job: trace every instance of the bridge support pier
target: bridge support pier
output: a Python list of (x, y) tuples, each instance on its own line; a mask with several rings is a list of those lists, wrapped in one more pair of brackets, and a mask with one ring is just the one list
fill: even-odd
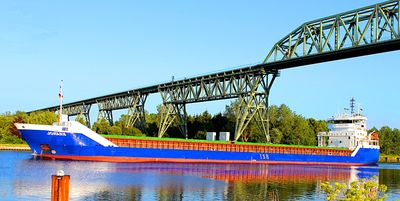
[(256, 115), (256, 118), (257, 124), (259, 128), (264, 134), (266, 138), (267, 142), (270, 142), (269, 123), (270, 119), (269, 112), (269, 99), (270, 91), (274, 82), (276, 78), (280, 76), (279, 71), (277, 71), (269, 75), (267, 75), (263, 78), (261, 82), (261, 86), (264, 90), (264, 94), (261, 94), (257, 97), (259, 98), (258, 102), (263, 102), (261, 103), (265, 106), (258, 111), (258, 115)]
[(167, 130), (176, 119), (178, 120), (178, 127), (183, 136), (187, 139), (188, 138), (187, 123), (187, 118), (186, 105), (185, 103), (173, 104), (167, 103), (169, 104), (163, 104), (160, 109), (160, 112), (161, 116), (159, 130), (158, 137), (162, 137), (166, 132)]
[(174, 104), (175, 115), (176, 114), (178, 118), (178, 127), (180, 131), (187, 140), (188, 138), (187, 123), (187, 119), (186, 104), (184, 103), (180, 104)]
[(90, 113), (91, 105), (83, 105), (82, 108), (83, 111), (78, 115), (83, 115), (85, 120), (86, 125), (89, 129), (91, 126), (90, 117)]
[(145, 115), (145, 111), (144, 106), (147, 99), (148, 94), (136, 94), (138, 95), (132, 97), (133, 103), (133, 105), (128, 108), (128, 117), (125, 123), (125, 125), (130, 126), (128, 127), (134, 126), (138, 128), (144, 133), (145, 133), (146, 122)]
[(113, 118), (112, 110), (103, 109), (99, 109), (98, 119), (102, 119), (102, 118), (108, 121), (108, 123), (112, 126), (114, 125)]
[(164, 104), (160, 107), (160, 111), (159, 112), (161, 116), (160, 120), (158, 136), (160, 138), (164, 135), (169, 127), (174, 121), (177, 116), (175, 114), (174, 106), (171, 104)]
[(176, 91), (174, 90), (169, 90), (163, 91), (159, 90), (160, 93), (163, 101), (163, 105), (161, 106), (160, 111), (159, 111), (161, 115), (159, 129), (158, 137), (162, 137), (165, 133), (169, 127), (175, 120), (176, 118), (178, 121), (178, 127), (183, 136), (187, 139), (188, 138), (187, 123), (187, 119), (186, 104), (185, 100), (181, 100), (180, 98), (176, 96)]
[[(246, 80), (247, 84), (250, 89), (250, 91), (246, 93), (239, 94), (238, 99), (238, 104), (235, 109), (236, 120), (235, 131), (235, 135), (234, 140), (237, 141), (242, 135), (248, 127), (253, 118), (256, 120), (256, 123), (260, 130), (265, 136), (267, 142), (270, 142), (269, 129), (269, 117), (268, 110), (269, 104), (268, 100), (271, 87), (276, 77), (279, 76), (279, 72), (277, 71), (272, 73), (263, 73), (250, 78)], [(261, 91), (258, 89), (261, 85)]]

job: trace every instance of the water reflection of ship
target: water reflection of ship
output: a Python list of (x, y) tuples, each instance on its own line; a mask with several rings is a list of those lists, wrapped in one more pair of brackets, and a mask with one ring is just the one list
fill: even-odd
[(124, 164), (116, 164), (117, 171), (125, 171), (133, 173), (139, 173), (149, 171), (155, 171), (160, 173), (164, 173), (180, 175), (188, 175), (218, 180), (229, 181), (260, 181), (283, 182), (310, 182), (331, 180), (340, 181), (346, 181), (350, 182), (362, 178), (369, 178), (379, 173), (377, 166), (357, 167), (325, 166), (295, 165), (270, 165), (258, 164), (254, 165), (242, 164), (195, 164), (191, 163), (185, 164), (163, 163), (143, 163), (134, 165)]
[[(71, 200), (106, 198), (110, 200), (137, 200), (149, 198), (164, 198), (168, 200), (180, 200), (187, 195), (191, 198), (204, 199), (211, 195), (230, 200), (242, 200), (269, 199), (274, 196), (271, 192), (278, 192), (280, 199), (291, 199), (296, 195), (302, 195), (312, 192), (318, 191), (320, 183), (324, 181), (344, 182), (348, 184), (357, 179), (378, 175), (378, 168), (373, 166), (361, 167), (319, 166), (285, 165), (214, 164), (203, 164), (189, 163), (185, 164), (169, 163), (114, 163), (59, 161), (24, 160), (16, 166), (16, 175), (20, 176), (14, 183), (14, 192), (21, 197), (26, 198), (35, 195), (42, 198), (47, 198), (50, 194), (49, 189), (44, 191), (43, 186), (50, 186), (49, 175), (53, 174), (57, 169), (64, 169), (66, 173), (71, 175)], [(39, 168), (28, 172), (33, 166)], [(286, 195), (287, 188), (292, 189)], [(259, 194), (262, 188), (263, 194)]]
[[(221, 193), (222, 198), (228, 200), (292, 200), (303, 199), (308, 200), (304, 196), (308, 195), (312, 197), (321, 192), (320, 184), (325, 181), (346, 183), (348, 186), (352, 182), (364, 178), (370, 178), (379, 174), (378, 166), (358, 167), (324, 166), (294, 165), (273, 165), (223, 164), (181, 164), (167, 163), (163, 164), (157, 163), (146, 163), (132, 166), (129, 164), (116, 164), (117, 171), (139, 174), (146, 172), (153, 171), (158, 173), (171, 174), (186, 176), (192, 176), (226, 182), (222, 193), (214, 188), (208, 189), (201, 186), (199, 191), (204, 193), (208, 192), (215, 195)], [(181, 196), (187, 191), (187, 187), (180, 188), (176, 186), (163, 186), (159, 191), (171, 193), (168, 198), (180, 200)], [(132, 189), (135, 195), (141, 195), (137, 190)], [(178, 195), (175, 197), (170, 195)]]

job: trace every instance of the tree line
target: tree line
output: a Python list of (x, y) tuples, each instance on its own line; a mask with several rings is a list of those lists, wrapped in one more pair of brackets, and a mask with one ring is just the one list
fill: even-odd
[(400, 130), (396, 128), (391, 128), (387, 126), (382, 126), (379, 130), (375, 128), (370, 129), (370, 132), (374, 131), (374, 130), (378, 132), (379, 139), (380, 143), (380, 153), (386, 154), (389, 155), (400, 155)]
[[(322, 120), (318, 120), (311, 118), (307, 118), (297, 114), (284, 104), (283, 104), (279, 106), (273, 105), (269, 107), (269, 131), (271, 138), (271, 143), (280, 144), (308, 145), (317, 146), (317, 132), (328, 131), (327, 121)], [(206, 111), (201, 114), (187, 116), (188, 139), (205, 139), (206, 132), (230, 132), (232, 140), (235, 129), (236, 119), (235, 112), (236, 102), (232, 102), (232, 104), (226, 107), (224, 112), (213, 115)], [(49, 125), (58, 120), (57, 115), (52, 112), (45, 111), (28, 114), (21, 112), (0, 114), (0, 143), (22, 143), (19, 133), (13, 125), (16, 122), (22, 122), (34, 124), (45, 124)], [(99, 118), (92, 126), (92, 130), (98, 133), (105, 134), (131, 135), (138, 136), (157, 136), (159, 127), (160, 118), (160, 112), (156, 113), (146, 113), (146, 122), (143, 130), (127, 124), (128, 115), (121, 115), (120, 119), (111, 126), (106, 119)], [(381, 153), (400, 155), (400, 131), (396, 128), (393, 129), (387, 126), (378, 129), (373, 127), (370, 131), (376, 130), (380, 136)], [(238, 141), (266, 143), (266, 137), (260, 130), (255, 119), (250, 123)], [(169, 127), (164, 137), (180, 138), (184, 137), (178, 129), (177, 122)], [(85, 125), (85, 119), (81, 116), (77, 116), (75, 120)]]

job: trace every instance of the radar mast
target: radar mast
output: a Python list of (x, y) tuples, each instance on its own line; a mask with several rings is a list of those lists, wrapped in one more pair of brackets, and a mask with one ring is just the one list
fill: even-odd
[(354, 110), (355, 106), (355, 101), (354, 96), (352, 99), (351, 97), (350, 104), (351, 116), (353, 116), (355, 112)]

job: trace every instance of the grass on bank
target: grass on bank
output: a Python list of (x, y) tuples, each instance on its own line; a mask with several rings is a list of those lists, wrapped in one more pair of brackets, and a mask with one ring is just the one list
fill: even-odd
[(392, 155), (380, 154), (380, 157), (379, 162), (384, 163), (399, 163), (400, 161), (400, 155)]
[(4, 144), (0, 143), (0, 146), (11, 147), (28, 147), (28, 144), (8, 144), (10, 143)]

